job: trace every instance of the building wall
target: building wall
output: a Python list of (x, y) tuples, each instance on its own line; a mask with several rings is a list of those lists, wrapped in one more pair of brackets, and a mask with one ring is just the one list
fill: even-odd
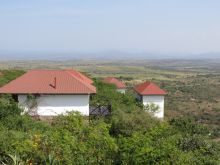
[[(69, 111), (77, 111), (81, 113), (83, 115), (89, 116), (89, 95), (42, 95), (36, 98), (37, 105), (35, 108), (36, 111), (38, 115), (43, 116), (55, 116), (60, 114), (64, 114)], [(28, 110), (27, 101), (27, 95), (18, 95), (18, 99), (19, 103), (26, 111)], [(33, 107), (32, 110), (34, 109)]]
[(117, 92), (119, 92), (123, 94), (125, 94), (126, 90), (127, 89), (117, 89)]
[(142, 99), (144, 105), (150, 104), (152, 103), (159, 106), (159, 110), (158, 111), (154, 113), (154, 116), (158, 118), (164, 118), (164, 96), (157, 96), (151, 95), (149, 96), (143, 96)]

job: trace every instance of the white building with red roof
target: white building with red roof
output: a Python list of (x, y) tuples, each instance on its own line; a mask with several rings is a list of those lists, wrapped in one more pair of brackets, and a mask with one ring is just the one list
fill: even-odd
[(117, 91), (124, 94), (126, 90), (126, 85), (121, 81), (116, 78), (112, 77), (107, 77), (103, 79), (103, 82), (106, 83), (115, 85), (117, 89)]
[[(89, 105), (90, 95), (96, 93), (96, 88), (92, 85), (93, 81), (89, 78), (81, 73), (75, 70), (31, 70), (14, 80), (10, 82), (4, 86), (0, 88), (0, 94), (11, 94), (17, 97), (17, 100), (22, 107), (27, 111), (36, 112), (40, 116), (55, 116), (60, 114), (64, 114), (69, 111), (79, 111), (83, 115), (89, 116)], [(29, 96), (34, 96), (35, 103), (37, 104), (33, 106), (29, 106), (31, 101)]]
[(157, 107), (157, 111), (154, 112), (154, 116), (158, 118), (164, 118), (164, 97), (167, 93), (155, 84), (151, 82), (146, 82), (139, 84), (134, 87), (134, 89), (137, 95), (137, 98), (142, 102), (144, 106), (148, 106), (153, 105)]

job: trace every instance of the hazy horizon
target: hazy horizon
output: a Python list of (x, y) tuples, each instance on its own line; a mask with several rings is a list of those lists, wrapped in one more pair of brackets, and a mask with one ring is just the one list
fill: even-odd
[(114, 50), (109, 50), (111, 51), (90, 52), (55, 52), (45, 51), (21, 52), (0, 52), (0, 61), (15, 60), (62, 60), (93, 60), (126, 60), (146, 60), (155, 59), (155, 60), (159, 59), (163, 60), (163, 59), (190, 60), (196, 60), (194, 59), (200, 60), (211, 59), (215, 59), (219, 60), (220, 58), (220, 53), (216, 52), (207, 53), (195, 54), (186, 54), (164, 53), (142, 52), (126, 52)]

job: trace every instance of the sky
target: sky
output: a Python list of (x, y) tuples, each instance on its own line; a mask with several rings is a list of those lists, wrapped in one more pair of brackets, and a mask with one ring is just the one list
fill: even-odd
[(220, 0), (0, 0), (0, 52), (94, 52), (111, 51), (140, 52), (169, 53), (179, 54), (192, 53), (220, 52)]

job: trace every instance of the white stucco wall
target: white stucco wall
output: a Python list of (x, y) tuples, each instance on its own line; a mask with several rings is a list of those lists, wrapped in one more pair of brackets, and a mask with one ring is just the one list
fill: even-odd
[(159, 106), (159, 110), (158, 111), (154, 113), (154, 116), (158, 118), (164, 118), (164, 96), (158, 95), (150, 95), (148, 96), (144, 96), (142, 97), (143, 105), (151, 104), (152, 103)]
[(117, 89), (117, 92), (119, 92), (123, 94), (125, 94), (126, 90), (127, 89)]
[[(37, 114), (41, 116), (55, 116), (60, 114), (64, 114), (69, 111), (79, 111), (82, 115), (89, 116), (89, 95), (42, 95), (38, 97), (37, 96), (36, 102), (37, 100), (37, 104), (36, 111), (37, 109)], [(27, 96), (25, 95), (18, 95), (18, 100), (20, 105), (26, 110), (27, 110), (26, 102), (27, 100)]]

